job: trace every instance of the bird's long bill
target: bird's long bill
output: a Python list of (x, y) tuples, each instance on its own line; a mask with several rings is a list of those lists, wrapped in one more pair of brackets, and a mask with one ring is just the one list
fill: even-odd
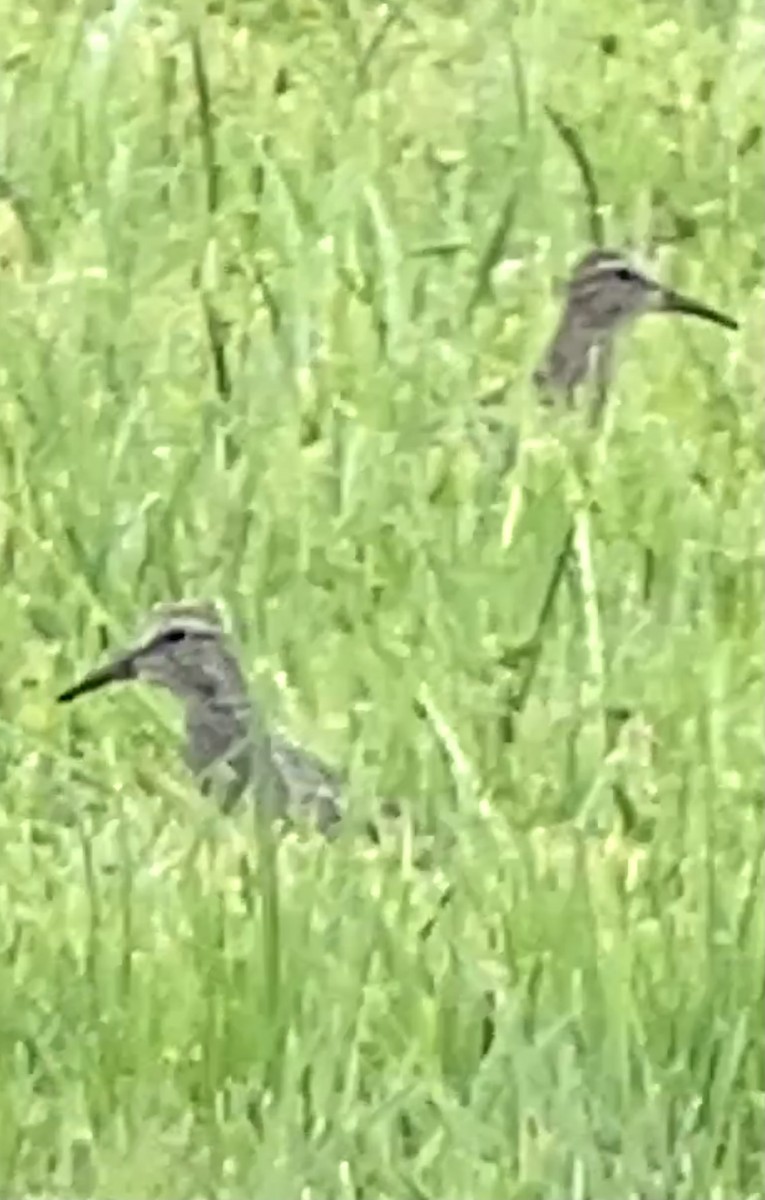
[(132, 679), (136, 677), (135, 654), (131, 653), (118, 656), (103, 666), (95, 669), (87, 674), (78, 682), (58, 695), (57, 699), (58, 703), (67, 703), (80, 696), (99, 689), (112, 683)]
[(661, 309), (666, 312), (690, 315), (719, 325), (735, 331), (739, 328), (738, 322), (734, 319), (713, 308), (682, 294), (669, 289), (663, 289), (661, 299)]

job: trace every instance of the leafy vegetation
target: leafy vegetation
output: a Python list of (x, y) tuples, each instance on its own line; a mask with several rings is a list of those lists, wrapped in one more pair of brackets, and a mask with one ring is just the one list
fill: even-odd
[[(68, 1196), (534, 1200), (743, 1200), (761, 1195), (763, 1171), (763, 763), (762, 80), (762, 14), (754, 2), (607, 6), (603, 0), (347, 3), (68, 4), (4, 2), (0, 183), (0, 550), (3, 568), (0, 695), (0, 1193)], [(218, 596), (227, 604), (262, 703), (311, 748), (348, 767), (352, 828), (334, 845), (291, 834), (279, 848), (277, 881), (263, 871), (247, 813), (230, 822), (206, 810), (179, 762), (176, 706), (141, 689), (105, 692), (64, 712), (52, 698), (160, 599)], [(658, 275), (740, 317), (740, 334), (670, 318), (648, 318), (625, 344), (604, 435), (589, 447), (576, 417), (539, 412), (527, 381), (556, 315), (555, 283), (589, 242), (581, 175), (545, 105), (575, 130), (593, 165), (608, 243), (652, 248)], [(573, 519), (574, 548), (549, 620), (537, 625), (554, 562)], [(356, 831), (388, 795), (404, 809), (374, 848)]]

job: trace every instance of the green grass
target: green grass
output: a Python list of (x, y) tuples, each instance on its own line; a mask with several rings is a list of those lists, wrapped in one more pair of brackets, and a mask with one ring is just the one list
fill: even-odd
[[(0, 1193), (5, 1196), (420, 1200), (742, 1200), (763, 1194), (763, 824), (762, 13), (754, 0), (621, 5), (579, 0), (415, 4), (235, 3), (199, 7), (2, 4), (0, 280), (0, 791)], [(263, 704), (309, 746), (349, 768), (351, 803), (362, 817), (381, 794), (402, 797), (405, 819), (373, 850), (352, 830), (334, 846), (291, 836), (280, 846), (275, 889), (247, 822), (210, 817), (177, 759), (177, 710), (136, 688), (57, 710), (52, 698), (159, 600), (204, 594), (226, 602)], [(537, 414), (526, 381), (555, 316), (554, 282), (587, 243), (588, 218), (576, 167), (543, 110), (548, 103), (578, 130), (598, 178), (609, 244), (662, 242), (661, 276), (740, 317), (738, 336), (693, 322), (650, 320), (625, 343), (606, 438), (587, 454), (573, 422)], [(524, 705), (511, 711), (552, 564), (572, 516), (578, 521), (574, 568), (561, 590)], [(499, 480), (500, 433), (481, 437), (477, 397), (504, 383), (503, 421), (522, 430), (516, 470)], [(215, 174), (200, 122), (199, 71), (209, 82)], [(216, 379), (206, 319), (224, 340), (230, 383)]]

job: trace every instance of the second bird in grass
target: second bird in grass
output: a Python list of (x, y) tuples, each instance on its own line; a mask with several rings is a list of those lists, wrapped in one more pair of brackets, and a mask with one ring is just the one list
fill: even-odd
[(551, 393), (563, 393), (571, 404), (574, 392), (594, 368), (603, 384), (608, 384), (615, 335), (642, 315), (650, 313), (687, 314), (734, 330), (738, 328), (737, 321), (710, 306), (662, 285), (636, 268), (618, 250), (598, 249), (590, 252), (579, 261), (567, 285), (564, 307), (553, 336), (533, 377), (535, 383), (549, 399)]
[(261, 814), (274, 819), (308, 815), (323, 833), (332, 834), (340, 819), (341, 778), (317, 757), (277, 733), (272, 735), (258, 706), (251, 699), (239, 662), (226, 636), (217, 607), (207, 603), (180, 603), (157, 605), (146, 628), (134, 642), (57, 697), (63, 703), (119, 681), (142, 680), (171, 691), (185, 707), (185, 761), (198, 780), (204, 793), (216, 796), (225, 812), (231, 810), (246, 789), (251, 788)]

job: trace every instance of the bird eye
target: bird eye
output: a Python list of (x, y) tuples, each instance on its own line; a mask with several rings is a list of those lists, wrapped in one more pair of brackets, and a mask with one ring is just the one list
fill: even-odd
[(186, 639), (186, 632), (183, 628), (176, 628), (169, 629), (164, 636), (164, 640), (169, 643), (177, 643)]
[(617, 279), (624, 282), (632, 282), (635, 278), (635, 273), (629, 268), (625, 266), (616, 269), (614, 273)]

